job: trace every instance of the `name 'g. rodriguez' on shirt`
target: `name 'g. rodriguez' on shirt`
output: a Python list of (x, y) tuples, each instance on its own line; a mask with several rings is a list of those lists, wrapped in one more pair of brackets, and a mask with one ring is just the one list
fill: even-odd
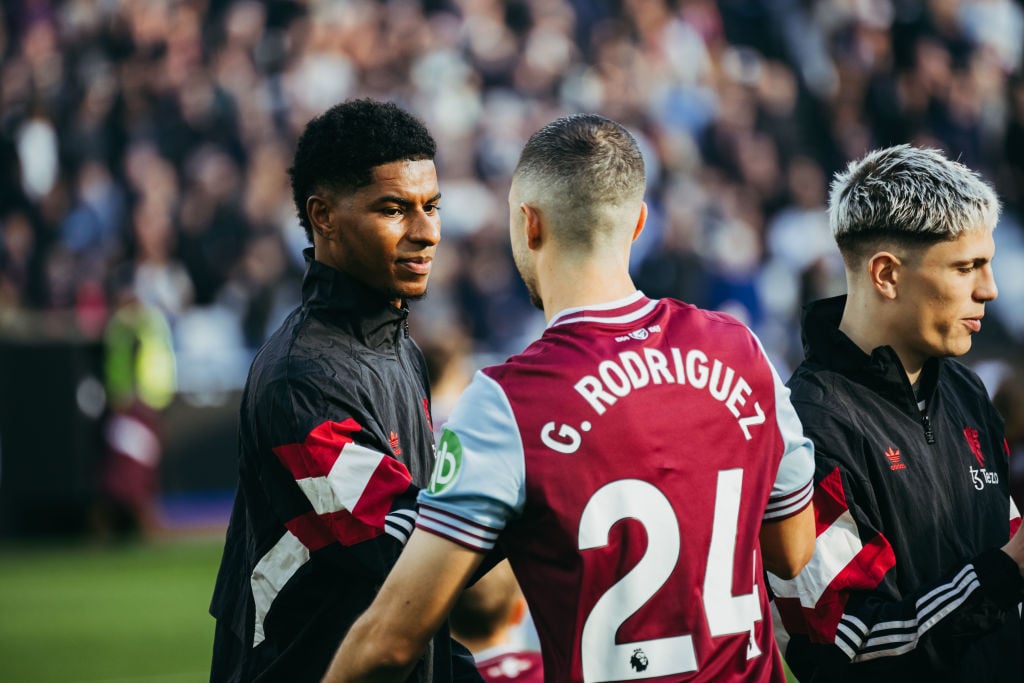
[(677, 347), (668, 347), (668, 355), (656, 348), (647, 347), (640, 351), (628, 350), (618, 353), (616, 357), (602, 360), (593, 373), (585, 375), (574, 384), (574, 389), (583, 397), (599, 416), (620, 399), (628, 397), (632, 391), (663, 383), (685, 385), (697, 390), (705, 390), (734, 416), (747, 441), (751, 439), (750, 426), (765, 424), (765, 414), (756, 400), (747, 406), (752, 389), (749, 383), (732, 368), (716, 358), (712, 359), (702, 350), (694, 348), (685, 351)]
[(558, 313), (538, 340), (506, 362), (477, 371), (442, 431), (431, 484), (419, 494), (417, 527), (475, 551), (488, 552), (498, 544), (511, 563), (526, 597), (540, 637), (547, 678), (565, 682), (643, 680), (666, 683), (698, 670), (693, 680), (721, 683), (784, 681), (784, 671), (774, 644), (758, 539), (762, 523), (795, 515), (810, 503), (814, 452), (788, 399), (788, 392), (754, 334), (734, 318), (669, 299), (652, 300), (638, 293), (622, 300)]

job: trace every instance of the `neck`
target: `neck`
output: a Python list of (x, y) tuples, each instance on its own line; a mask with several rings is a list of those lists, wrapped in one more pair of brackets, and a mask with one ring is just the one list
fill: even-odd
[(567, 309), (600, 304), (626, 297), (636, 291), (636, 287), (628, 274), (628, 254), (623, 258), (591, 258), (576, 260), (555, 257), (547, 260), (538, 260), (538, 278), (545, 317), (548, 322), (560, 312)]
[(908, 380), (912, 385), (918, 381), (926, 359), (922, 359), (908, 352), (894, 331), (899, 329), (887, 317), (888, 312), (883, 305), (875, 305), (852, 292), (848, 295), (839, 329), (865, 353), (869, 355), (879, 346), (888, 346), (892, 347), (900, 361)]

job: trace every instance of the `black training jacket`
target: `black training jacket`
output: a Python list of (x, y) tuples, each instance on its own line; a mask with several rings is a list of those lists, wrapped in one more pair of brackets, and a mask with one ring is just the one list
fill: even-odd
[[(846, 297), (812, 303), (805, 311), (803, 325), (806, 358), (790, 379), (791, 399), (816, 450), (815, 498), (818, 537), (813, 559), (794, 581), (769, 577), (783, 629), (777, 629), (781, 650), (801, 683), (849, 681), (1008, 681), (1023, 680), (1019, 604), (1024, 584), (1016, 564), (1000, 550), (1021, 521), (1009, 497), (1008, 457), (1001, 420), (978, 377), (963, 365), (950, 359), (933, 359), (925, 365), (917, 398), (893, 349), (883, 346), (866, 355), (838, 329)], [(918, 397), (927, 400), (924, 413), (918, 408)]]
[[(251, 367), (240, 409), (239, 442), (240, 478), (210, 612), (217, 619), (211, 681), (319, 681), (351, 623), (368, 607), (415, 525), (415, 494), (429, 481), (434, 459), (427, 370), (421, 353), (407, 334), (407, 310), (394, 307), (379, 293), (312, 259), (308, 249), (302, 303), (258, 352)], [(435, 638), (410, 680), (421, 683), (453, 681), (451, 642), (446, 627)], [(458, 665), (473, 666), (465, 651)]]

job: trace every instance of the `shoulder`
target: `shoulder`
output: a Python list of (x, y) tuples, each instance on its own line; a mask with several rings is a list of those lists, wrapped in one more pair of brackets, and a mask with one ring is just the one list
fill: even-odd
[(959, 361), (952, 359), (945, 359), (940, 377), (938, 390), (943, 394), (946, 400), (959, 409), (967, 411), (992, 424), (997, 424), (1001, 431), (1003, 424), (1003, 418), (993, 404), (989, 392), (981, 378), (971, 369)]
[(722, 330), (732, 329), (740, 334), (753, 336), (753, 333), (748, 326), (737, 318), (727, 313), (702, 308), (686, 302), (668, 297), (657, 299), (657, 307), (675, 322), (689, 323), (695, 325), (704, 325)]
[(760, 340), (750, 327), (740, 320), (730, 314), (700, 308), (690, 304), (672, 299), (662, 299), (658, 302), (665, 306), (668, 323), (674, 328), (681, 328), (686, 337), (688, 345), (692, 348), (714, 349), (723, 350), (738, 360), (743, 359), (750, 360), (758, 356), (767, 362), (767, 355)]
[(957, 385), (961, 391), (965, 390), (972, 391), (979, 397), (988, 398), (987, 390), (982, 380), (974, 371), (958, 360), (951, 358), (944, 359), (940, 383), (945, 383), (951, 385)]
[(799, 366), (787, 383), (790, 393), (790, 400), (800, 419), (804, 433), (814, 443), (816, 460), (846, 459), (846, 453), (854, 453), (853, 460), (857, 459), (855, 445), (861, 442), (869, 424), (885, 420), (885, 409), (877, 405), (868, 389), (858, 386), (837, 372), (813, 366), (806, 361)]
[(361, 392), (359, 378), (361, 360), (345, 348), (336, 348), (336, 336), (329, 336), (310, 326), (306, 317), (292, 325), (285, 325), (270, 337), (254, 358), (247, 381), (242, 409), (242, 428), (270, 436), (271, 442), (278, 443), (302, 439), (313, 428), (326, 421), (339, 421), (359, 413), (358, 408), (366, 402)]
[(839, 372), (804, 359), (797, 367), (786, 384), (791, 392), (791, 398), (794, 404), (800, 403), (825, 411), (846, 411), (850, 404), (858, 399), (863, 403), (867, 389), (857, 389), (852, 381)]
[[(726, 313), (697, 308), (691, 306), (691, 314), (699, 316), (705, 320), (708, 325), (719, 327), (734, 328), (738, 331), (741, 330), (746, 334), (752, 334), (748, 326), (733, 316)], [(683, 306), (690, 306), (685, 304)]]
[[(293, 314), (286, 323), (272, 334), (256, 353), (250, 368), (248, 382), (248, 391), (256, 399), (273, 398), (288, 392), (290, 388), (313, 382), (313, 378), (318, 372), (311, 348), (315, 342), (311, 342), (309, 338), (320, 336), (309, 333), (308, 318)], [(326, 337), (320, 342), (325, 349), (329, 343)]]
[(486, 432), (510, 427), (514, 425), (510, 403), (501, 381), (501, 375), (508, 369), (506, 364), (484, 368), (476, 372), (458, 400), (450, 417), (450, 421), (463, 429)]

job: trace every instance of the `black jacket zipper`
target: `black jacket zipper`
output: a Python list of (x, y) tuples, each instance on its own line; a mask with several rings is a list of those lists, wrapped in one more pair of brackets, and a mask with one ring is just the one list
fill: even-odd
[(924, 435), (928, 444), (935, 444), (935, 437), (931, 426), (930, 419), (927, 414), (922, 414), (921, 419), (922, 425), (924, 429)]

